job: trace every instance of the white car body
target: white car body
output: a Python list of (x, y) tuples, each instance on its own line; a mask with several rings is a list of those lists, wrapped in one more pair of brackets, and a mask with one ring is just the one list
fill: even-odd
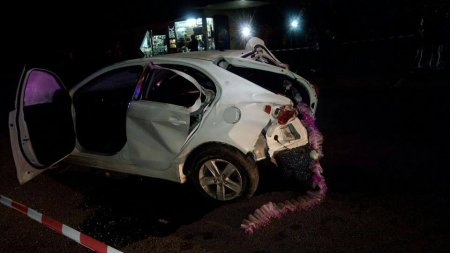
[[(62, 160), (77, 164), (121, 172), (163, 179), (181, 183), (186, 182), (185, 163), (193, 151), (205, 144), (212, 143), (227, 145), (235, 148), (245, 155), (250, 155), (256, 161), (272, 157), (277, 151), (307, 145), (308, 141), (307, 131), (297, 117), (290, 119), (289, 124), (295, 128), (300, 137), (295, 139), (283, 138), (285, 126), (276, 123), (273, 113), (276, 108), (294, 104), (289, 98), (276, 94), (224, 69), (223, 63), (235, 66), (265, 71), (286, 76), (298, 82), (308, 93), (310, 107), (314, 113), (317, 105), (317, 98), (314, 88), (309, 82), (285, 68), (256, 61), (250, 58), (243, 58), (242, 51), (208, 51), (167, 55), (158, 57), (137, 59), (121, 62), (97, 71), (75, 86), (68, 93), (73, 102), (76, 94), (98, 78), (111, 72), (129, 67), (142, 67), (142, 72), (126, 110), (126, 142), (117, 152), (106, 154), (86, 149), (78, 137), (77, 108), (71, 103), (71, 117), (75, 136), (74, 147), (70, 148), (70, 140), (62, 141), (64, 134), (57, 138), (56, 143), (68, 143), (65, 153), (55, 157), (48, 158), (46, 163), (42, 163), (33, 141), (33, 135), (30, 139), (30, 127), (45, 124), (36, 119), (30, 119), (27, 123), (28, 103), (40, 103), (39, 101), (27, 102), (26, 92), (32, 93), (34, 78), (54, 78), (53, 82), (63, 85), (54, 74), (45, 70), (33, 69), (23, 74), (17, 93), (15, 110), (11, 111), (9, 120), (12, 147), (19, 183), (25, 183)], [(188, 81), (199, 90), (199, 96), (193, 105), (187, 108), (182, 106), (145, 100), (141, 98), (144, 87), (143, 74), (150, 79), (153, 71), (173, 74)], [(215, 91), (213, 95), (194, 78), (184, 72), (164, 67), (176, 65), (196, 70), (213, 82)], [(192, 127), (192, 112), (201, 108), (201, 120)], [(269, 125), (270, 129), (261, 140), (261, 132)], [(264, 112), (267, 105), (270, 105), (270, 112)], [(268, 149), (268, 154), (262, 151), (263, 146)], [(150, 84), (147, 80), (147, 89), (156, 84)], [(52, 103), (50, 99), (43, 103)], [(282, 137), (274, 140), (274, 136)], [(212, 101), (205, 102), (213, 97)]]

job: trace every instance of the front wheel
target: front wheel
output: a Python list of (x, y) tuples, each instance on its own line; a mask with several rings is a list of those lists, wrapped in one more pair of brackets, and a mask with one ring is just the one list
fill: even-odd
[(256, 190), (259, 180), (259, 174), (255, 163), (252, 158), (244, 156), (240, 151), (224, 146), (213, 146), (198, 153), (194, 161), (190, 177), (196, 188), (205, 196), (212, 199), (225, 202), (242, 197), (251, 197)]

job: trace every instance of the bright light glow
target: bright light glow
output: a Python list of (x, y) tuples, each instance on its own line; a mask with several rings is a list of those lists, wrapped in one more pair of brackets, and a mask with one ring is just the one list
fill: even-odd
[(250, 27), (248, 26), (244, 26), (241, 31), (243, 37), (248, 37), (250, 36), (252, 31)]
[(194, 27), (196, 24), (196, 19), (194, 18), (191, 18), (187, 19), (187, 22), (190, 27)]
[(299, 25), (299, 20), (297, 19), (293, 19), (295, 20), (292, 20), (290, 24), (293, 29), (294, 27), (294, 29), (298, 27)]

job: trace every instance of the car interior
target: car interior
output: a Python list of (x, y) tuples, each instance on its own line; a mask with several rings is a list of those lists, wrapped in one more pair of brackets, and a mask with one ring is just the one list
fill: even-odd
[[(88, 151), (112, 155), (121, 150), (126, 143), (126, 118), (128, 106), (133, 97), (138, 80), (143, 70), (141, 66), (123, 68), (108, 72), (88, 82), (74, 94), (73, 103), (76, 114), (76, 131), (78, 140), (81, 146)], [(152, 77), (147, 79), (152, 85), (147, 85), (143, 92), (142, 99), (157, 102), (173, 104), (188, 108), (192, 107), (200, 96), (202, 105), (190, 113), (190, 123), (189, 132), (193, 130), (201, 120), (204, 109), (214, 98), (216, 88), (212, 81), (203, 74), (197, 70), (179, 65), (164, 65), (164, 67), (179, 70), (193, 77), (204, 87), (204, 95), (191, 83), (173, 72), (165, 71), (153, 71)]]
[[(186, 66), (182, 65), (168, 64), (162, 64), (159, 66), (167, 68), (178, 70), (183, 72), (194, 78), (203, 88), (204, 93), (201, 97), (202, 106), (195, 111), (191, 112), (190, 119), (190, 127), (189, 132), (191, 132), (200, 122), (202, 118), (204, 108), (208, 105), (214, 100), (216, 92), (216, 87), (211, 79), (201, 72), (193, 68)], [(186, 85), (186, 87), (190, 87), (193, 88), (193, 85)], [(189, 96), (189, 93), (186, 93), (182, 96)], [(192, 91), (191, 95), (196, 91)], [(196, 94), (195, 98), (199, 96)]]
[(138, 79), (143, 70), (142, 66), (133, 66), (119, 69), (106, 73), (96, 78), (85, 85), (74, 95), (73, 102), (76, 114), (76, 130), (78, 140), (81, 146), (87, 150), (107, 154), (112, 154), (116, 153), (122, 149), (126, 142), (126, 114), (129, 102), (131, 101)]

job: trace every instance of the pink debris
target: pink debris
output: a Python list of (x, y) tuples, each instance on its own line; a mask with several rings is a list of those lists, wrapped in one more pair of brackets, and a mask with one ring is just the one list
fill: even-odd
[[(272, 219), (279, 218), (289, 213), (296, 212), (309, 209), (319, 204), (324, 198), (327, 191), (327, 186), (324, 178), (322, 174), (323, 170), (318, 159), (312, 163), (310, 168), (313, 174), (312, 177), (312, 189), (305, 194), (300, 196), (295, 199), (287, 200), (283, 202), (279, 203), (268, 202), (259, 208), (252, 214), (250, 214), (248, 218), (243, 220), (241, 227), (246, 234), (251, 234), (258, 229), (269, 224)], [(323, 137), (316, 125), (314, 117), (308, 105), (302, 103), (297, 106), (298, 111), (302, 114), (303, 117), (302, 122), (308, 130), (310, 145), (319, 155), (319, 159), (323, 156), (322, 145), (323, 141)]]

